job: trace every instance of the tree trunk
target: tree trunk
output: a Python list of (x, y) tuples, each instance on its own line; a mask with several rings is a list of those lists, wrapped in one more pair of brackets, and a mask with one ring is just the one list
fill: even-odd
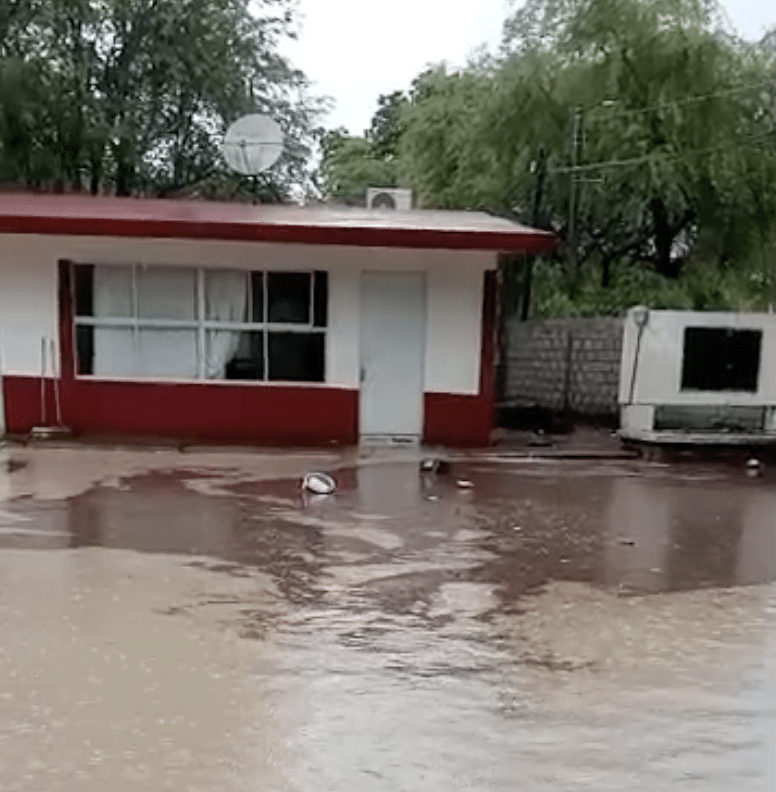
[(673, 259), (671, 254), (677, 231), (676, 227), (672, 228), (669, 220), (668, 211), (663, 201), (659, 198), (653, 198), (650, 203), (650, 209), (653, 217), (655, 249), (656, 254), (655, 263), (655, 268), (657, 272), (665, 277), (675, 279), (679, 276), (682, 262), (679, 258)]
[(611, 269), (612, 259), (609, 257), (604, 257), (602, 261), (601, 282), (601, 287), (605, 289), (609, 288), (611, 284)]

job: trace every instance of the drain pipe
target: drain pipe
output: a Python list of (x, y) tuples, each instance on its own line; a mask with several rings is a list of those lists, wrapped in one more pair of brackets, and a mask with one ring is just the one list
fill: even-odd
[(635, 389), (642, 339), (644, 331), (649, 319), (649, 309), (644, 306), (638, 306), (630, 310), (637, 327), (637, 336), (633, 363), (630, 382), (629, 395), (627, 405), (629, 406), (633, 404)]

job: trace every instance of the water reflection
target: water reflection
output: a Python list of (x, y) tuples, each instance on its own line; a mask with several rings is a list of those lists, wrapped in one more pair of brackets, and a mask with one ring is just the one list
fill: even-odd
[[(217, 559), (224, 571), (257, 570), (272, 576), (281, 592), (292, 602), (314, 601), (323, 591), (335, 589), (363, 596), (369, 593), (405, 611), (420, 601), (429, 603), (439, 584), (465, 580), (493, 584), (505, 608), (550, 580), (585, 582), (629, 592), (652, 593), (762, 583), (776, 579), (776, 490), (769, 481), (734, 477), (722, 469), (701, 477), (679, 468), (661, 471), (566, 465), (521, 470), (462, 466), (450, 476), (421, 476), (415, 463), (371, 464), (337, 472), (338, 492), (332, 497), (305, 498), (297, 480), (229, 484), (215, 494), (200, 486), (194, 473), (153, 473), (124, 480), (118, 487), (97, 487), (60, 502), (9, 501), (0, 528), (0, 546), (47, 549), (101, 546), (142, 552), (182, 554)], [(454, 483), (457, 474), (472, 479), (475, 489), (460, 491)]]
[(711, 586), (747, 585), (767, 582), (776, 578), (776, 495), (769, 487), (719, 481), (697, 485), (618, 477), (614, 482), (607, 516), (608, 538), (606, 545), (605, 582), (637, 591), (650, 592), (687, 590)]

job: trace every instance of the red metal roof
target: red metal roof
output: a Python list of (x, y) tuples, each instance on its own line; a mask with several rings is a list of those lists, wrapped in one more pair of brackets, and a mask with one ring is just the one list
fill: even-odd
[(335, 207), (318, 205), (306, 207), (183, 200), (171, 200), (20, 193), (0, 194), (0, 233), (161, 238), (209, 239), (410, 248), (464, 249), (538, 253), (552, 250), (556, 244), (554, 235), (482, 213), (427, 210), (398, 211)]

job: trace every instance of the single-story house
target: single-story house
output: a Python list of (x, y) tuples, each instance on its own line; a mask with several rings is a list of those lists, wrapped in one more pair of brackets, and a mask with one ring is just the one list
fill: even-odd
[(660, 443), (697, 444), (744, 444), (776, 442), (776, 315), (763, 313), (707, 312), (659, 310), (636, 307), (627, 312), (624, 324), (619, 399), (621, 415), (620, 435), (627, 440)]
[(202, 441), (295, 444), (353, 443), (367, 438), (460, 445), (487, 444), (493, 420), (493, 365), (497, 253), (551, 250), (554, 236), (481, 213), (350, 209), (60, 195), (0, 194), (0, 360), (3, 431), (27, 434), (33, 427), (63, 425), (77, 435), (97, 434), (163, 436)]

